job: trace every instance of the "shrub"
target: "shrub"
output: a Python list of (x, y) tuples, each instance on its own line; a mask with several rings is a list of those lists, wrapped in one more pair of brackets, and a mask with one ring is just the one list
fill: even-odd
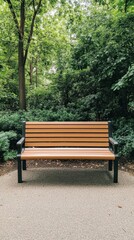
[(12, 149), (11, 148), (11, 144), (14, 139), (16, 139), (16, 133), (14, 131), (2, 132), (4, 131), (0, 132), (0, 160), (4, 160), (4, 161), (15, 158), (16, 154), (16, 151)]
[(129, 158), (132, 158), (134, 155), (134, 120), (132, 119), (127, 120), (124, 118), (120, 118), (122, 119), (118, 119), (115, 124), (115, 133), (114, 135), (117, 140), (119, 143), (119, 155), (122, 156)]
[(34, 108), (42, 109), (43, 111), (44, 107), (46, 109), (50, 109), (50, 106), (53, 106), (55, 108), (58, 104), (59, 106), (59, 97), (57, 93), (53, 88), (54, 87), (49, 88), (49, 86), (47, 89), (42, 86), (40, 87), (38, 87), (34, 89), (31, 89), (28, 94), (27, 99), (28, 107), (31, 109), (36, 109)]

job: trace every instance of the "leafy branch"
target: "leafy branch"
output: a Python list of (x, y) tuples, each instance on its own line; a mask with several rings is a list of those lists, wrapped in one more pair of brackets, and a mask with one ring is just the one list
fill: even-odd
[(15, 12), (11, 1), (10, 0), (6, 0), (6, 1), (8, 4), (10, 10), (13, 17), (14, 22), (16, 26), (18, 34), (19, 34), (19, 39), (22, 39), (22, 36), (19, 25)]
[(33, 0), (33, 4), (34, 12), (31, 24), (30, 31), (27, 43), (24, 57), (24, 63), (25, 65), (28, 53), (29, 47), (32, 37), (34, 25), (35, 19), (41, 5), (42, 0), (39, 0), (39, 2), (36, 8), (35, 7), (35, 1)]
[[(15, 11), (12, 3), (11, 0), (6, 0), (7, 4), (8, 2), (9, 8), (10, 10), (17, 29), (17, 31), (19, 35), (19, 39), (22, 41), (24, 37), (24, 33), (25, 17), (25, 0), (22, 0), (21, 3), (20, 13), (21, 17), (20, 22), (20, 27), (19, 25)], [(41, 5), (42, 0), (38, 0), (40, 1), (38, 3), (36, 7), (35, 4), (35, 0), (32, 0), (33, 10), (34, 10), (32, 19), (30, 29), (28, 38), (25, 51), (24, 58), (24, 65), (26, 62), (27, 57), (30, 44), (32, 38), (34, 25), (35, 19)]]

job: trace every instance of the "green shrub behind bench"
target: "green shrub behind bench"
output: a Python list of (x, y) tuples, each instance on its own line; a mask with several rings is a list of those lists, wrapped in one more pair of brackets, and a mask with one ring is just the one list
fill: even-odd
[(16, 141), (16, 138), (17, 134), (13, 131), (9, 131), (5, 132), (3, 131), (1, 132), (0, 133), (0, 160), (2, 161), (6, 161), (6, 160), (15, 158), (16, 154), (16, 151), (12, 149), (11, 144), (12, 146), (12, 141), (13, 143), (15, 139)]

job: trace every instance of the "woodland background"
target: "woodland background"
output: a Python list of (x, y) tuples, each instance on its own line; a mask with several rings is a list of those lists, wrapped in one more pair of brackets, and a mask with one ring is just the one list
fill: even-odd
[(2, 162), (16, 157), (16, 141), (21, 137), (21, 131), (22, 121), (78, 121), (111, 120), (113, 123), (114, 137), (119, 143), (119, 153), (122, 158), (133, 159), (134, 153), (134, 5), (132, 0), (81, 0), (77, 1), (55, 0), (24, 0), (20, 1), (14, 0), (0, 0), (0, 109), (0, 158)]

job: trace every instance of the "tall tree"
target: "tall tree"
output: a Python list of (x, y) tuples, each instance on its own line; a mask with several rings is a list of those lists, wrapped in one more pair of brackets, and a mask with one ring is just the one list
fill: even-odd
[(39, 0), (36, 4), (35, 0), (30, 1), (29, 6), (30, 7), (31, 7), (33, 11), (32, 12), (31, 22), (29, 31), (26, 44), (24, 44), (25, 31), (26, 9), (26, 5), (25, 0), (21, 0), (20, 3), (19, 10), (20, 8), (20, 18), (18, 22), (18, 20), (17, 13), (15, 8), (13, 5), (13, 1), (9, 0), (6, 0), (6, 3), (7, 2), (14, 21), (16, 27), (18, 39), (18, 67), (19, 87), (19, 103), (20, 109), (25, 110), (26, 108), (26, 102), (25, 83), (25, 66), (28, 54), (30, 43), (32, 38), (35, 20), (36, 16), (40, 9), (42, 0)]

